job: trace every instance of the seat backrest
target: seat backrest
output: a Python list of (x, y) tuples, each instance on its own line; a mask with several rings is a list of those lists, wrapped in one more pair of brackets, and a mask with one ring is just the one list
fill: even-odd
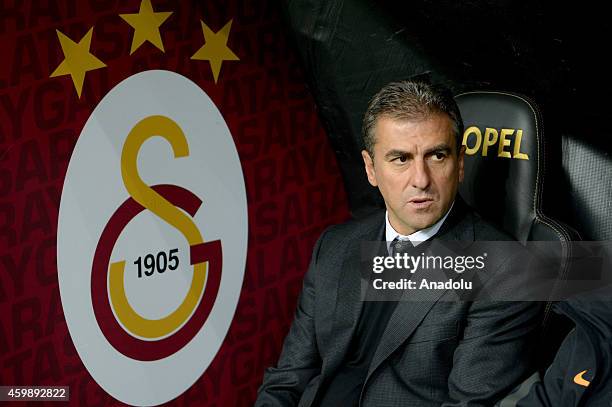
[[(465, 159), (465, 178), (460, 188), (460, 195), (486, 219), (495, 223), (520, 242), (535, 241), (553, 241), (554, 253), (550, 253), (557, 263), (557, 281), (562, 282), (567, 278), (572, 241), (581, 239), (579, 234), (571, 227), (544, 214), (542, 208), (546, 163), (546, 145), (541, 116), (535, 103), (520, 95), (509, 93), (484, 91), (460, 94), (456, 98), (465, 126), (463, 142), (466, 148)], [(546, 303), (542, 319), (542, 336), (538, 364), (545, 367), (552, 358), (569, 327), (557, 323), (557, 319), (551, 311), (553, 293)]]
[(465, 126), (463, 143), (466, 147), (465, 162), (465, 179), (460, 188), (461, 196), (484, 217), (497, 224), (517, 240), (523, 242), (530, 240), (561, 241), (571, 241), (579, 238), (577, 232), (570, 227), (543, 214), (542, 209), (542, 199), (546, 158), (546, 149), (541, 116), (536, 105), (525, 97), (510, 93), (484, 91), (464, 93), (456, 97)]

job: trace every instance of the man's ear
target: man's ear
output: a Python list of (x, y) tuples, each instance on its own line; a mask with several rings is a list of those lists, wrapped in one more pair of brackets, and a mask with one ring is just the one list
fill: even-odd
[(377, 183), (374, 165), (373, 160), (369, 153), (366, 150), (362, 150), (361, 153), (364, 163), (365, 169), (367, 176), (369, 182), (372, 186), (377, 187)]
[(462, 183), (464, 179), (464, 163), (465, 149), (466, 149), (465, 145), (462, 145), (459, 151), (458, 156), (459, 176), (459, 183)]

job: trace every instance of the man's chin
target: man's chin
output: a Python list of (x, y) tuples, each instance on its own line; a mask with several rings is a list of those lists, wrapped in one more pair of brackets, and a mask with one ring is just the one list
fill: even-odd
[(427, 214), (417, 212), (408, 214), (407, 218), (411, 221), (405, 223), (411, 227), (414, 231), (418, 231), (430, 227), (436, 223), (439, 217), (435, 215), (430, 213), (425, 213)]

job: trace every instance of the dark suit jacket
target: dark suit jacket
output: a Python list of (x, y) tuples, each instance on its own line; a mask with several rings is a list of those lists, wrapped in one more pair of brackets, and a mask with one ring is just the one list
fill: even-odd
[[(422, 296), (418, 302), (400, 301), (394, 311), (374, 355), (361, 393), (360, 406), (491, 406), (531, 372), (531, 345), (538, 322), (540, 307), (534, 303), (479, 301), (439, 301), (447, 292), (440, 290), (421, 290), (408, 294)], [(364, 219), (334, 226), (326, 230), (317, 242), (298, 303), (295, 318), (284, 343), (277, 367), (267, 369), (255, 406), (311, 406), (322, 386), (344, 361), (363, 303), (360, 299), (360, 279), (353, 277), (359, 273), (361, 241), (384, 240), (384, 211)], [(449, 216), (435, 238), (440, 240), (481, 241), (509, 240), (508, 236), (476, 215), (458, 198)], [(507, 271), (513, 261), (499, 257), (499, 272)]]

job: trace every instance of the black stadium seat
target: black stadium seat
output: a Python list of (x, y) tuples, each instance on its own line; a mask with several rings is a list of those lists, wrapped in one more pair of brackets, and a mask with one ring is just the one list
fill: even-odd
[[(559, 260), (557, 279), (563, 282), (570, 266), (568, 260), (572, 246), (571, 242), (580, 239), (578, 232), (569, 226), (542, 213), (542, 203), (545, 184), (545, 169), (548, 162), (546, 152), (546, 142), (541, 115), (536, 105), (525, 97), (513, 93), (482, 91), (465, 93), (456, 97), (465, 125), (463, 143), (466, 147), (465, 162), (465, 179), (460, 188), (460, 195), (484, 217), (498, 225), (520, 242), (535, 241), (559, 242), (553, 245), (558, 251), (554, 257)], [(569, 328), (560, 322), (555, 314), (551, 312), (552, 301), (548, 301), (543, 316), (539, 366), (544, 367), (549, 363)]]
[(549, 217), (542, 213), (542, 197), (544, 186), (544, 177), (546, 162), (546, 145), (542, 122), (537, 106), (526, 98), (516, 94), (497, 92), (471, 92), (462, 94), (456, 97), (465, 125), (463, 142), (466, 146), (465, 165), (465, 180), (460, 189), (461, 196), (485, 217), (499, 225), (519, 241), (538, 240), (549, 241), (553, 240), (568, 241), (579, 239), (578, 234), (573, 228)]

